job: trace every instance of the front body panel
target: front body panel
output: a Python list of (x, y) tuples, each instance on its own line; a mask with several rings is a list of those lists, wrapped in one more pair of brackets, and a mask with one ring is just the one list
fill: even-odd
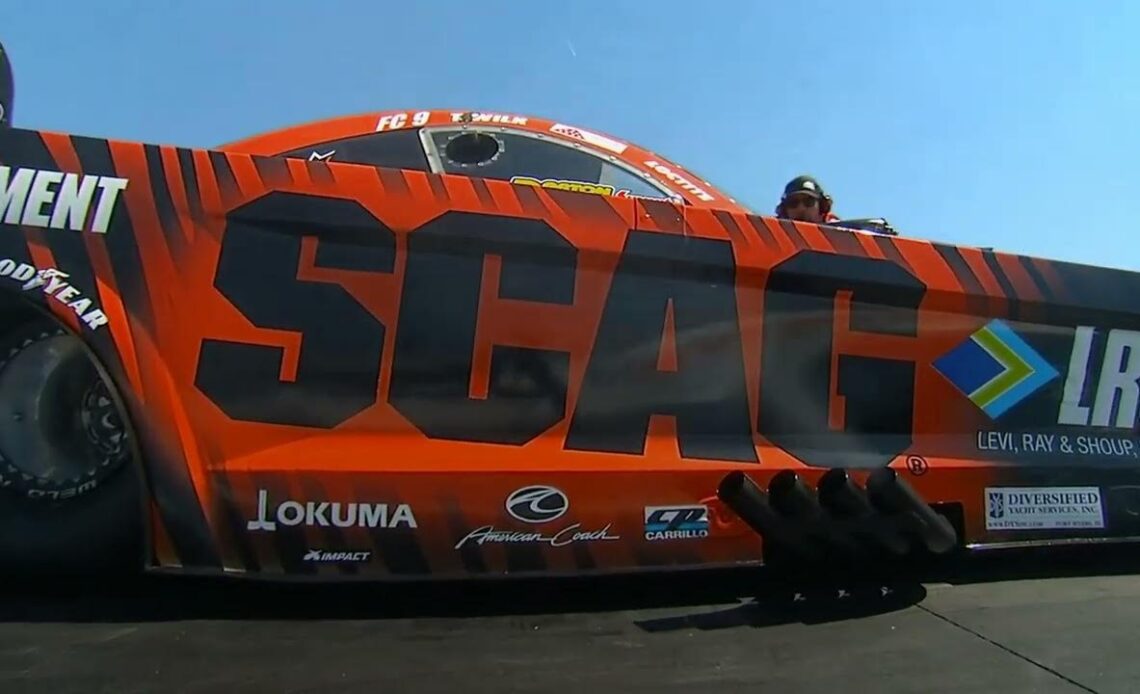
[[(896, 467), (928, 502), (961, 504), (967, 543), (1140, 535), (1132, 489), (1140, 487), (1140, 446), (1135, 435), (1140, 377), (1140, 318), (1130, 304), (1140, 285), (1135, 274), (639, 199), (600, 196), (503, 182), (325, 162), (189, 150), (13, 129), (0, 134), (5, 210), (0, 215), (0, 285), (48, 309), (89, 342), (127, 398), (151, 494), (154, 566), (286, 576), (408, 578), (660, 568), (758, 561), (762, 543), (714, 494), (725, 473), (742, 468), (761, 485), (779, 470), (794, 469), (812, 483), (829, 468)], [(20, 267), (67, 273), (29, 287)]]

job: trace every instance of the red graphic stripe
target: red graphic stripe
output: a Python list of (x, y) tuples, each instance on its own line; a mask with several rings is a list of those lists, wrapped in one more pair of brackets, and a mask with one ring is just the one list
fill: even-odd
[(442, 176), (436, 174), (430, 173), (425, 175), (433, 197), (438, 203), (445, 204), (449, 201), (448, 193)]
[[(113, 269), (102, 235), (84, 233), (83, 237), (92, 267), (100, 306), (108, 320), (108, 327), (131, 387), (142, 403), (146, 401), (137, 351), (126, 309), (116, 281)], [(70, 137), (44, 133), (44, 141), (63, 170), (82, 173), (82, 165)]]
[(257, 168), (249, 155), (231, 153), (226, 155), (230, 168), (244, 199), (258, 196), (265, 192), (266, 187)]
[(336, 180), (330, 170), (329, 164), (322, 160), (315, 160), (313, 161), (305, 161), (310, 177), (314, 184), (325, 186), (333, 186)]
[[(205, 213), (207, 216), (216, 215), (221, 211), (228, 209), (228, 205), (224, 202), (222, 193), (211, 161), (207, 152), (200, 150), (194, 150), (194, 157), (195, 169), (198, 176), (198, 182)], [(305, 163), (295, 160), (291, 160), (299, 164)]]
[[(77, 156), (70, 148), (66, 134), (40, 132), (41, 139), (59, 170), (71, 173), (83, 173)], [(57, 263), (42, 229), (26, 229), (30, 242), (29, 249), (37, 269), (57, 268)], [(80, 331), (79, 318), (74, 311), (67, 310), (57, 302), (47, 301), (48, 307), (56, 317), (60, 319), (73, 331), (77, 333)], [(88, 210), (88, 219), (84, 219), (84, 228), (87, 228), (92, 210)], [(67, 273), (67, 268), (58, 268)], [(75, 233), (69, 231), (57, 233)], [(84, 236), (93, 236), (85, 233)]]
[(293, 184), (297, 190), (304, 190), (312, 187), (312, 181), (310, 177), (308, 168), (303, 160), (295, 159), (287, 159), (286, 162)]
[(384, 168), (377, 169), (381, 184), (385, 192), (397, 197), (407, 197), (410, 193), (410, 183), (400, 171)]
[(525, 214), (534, 217), (546, 217), (551, 211), (544, 202), (544, 200), (536, 188), (529, 186), (510, 186), (515, 193)]
[(806, 239), (797, 226), (789, 220), (779, 220), (778, 225), (797, 250), (810, 247)]
[(449, 196), (449, 201), (453, 204), (471, 210), (476, 210), (482, 207), (482, 202), (476, 192), (473, 184), (473, 180), (466, 177), (450, 175), (445, 177), (443, 181)]
[(835, 252), (835, 249), (823, 232), (823, 228), (818, 225), (809, 223), (791, 221), (787, 224), (798, 231), (809, 247), (813, 250), (828, 252)]
[(516, 189), (522, 187), (510, 184), (497, 182), (493, 182), (487, 186), (492, 199), (492, 203), (491, 207), (505, 213), (516, 215), (523, 215), (524, 212), (521, 201), (516, 193)]
[[(598, 219), (600, 224), (607, 225), (616, 223), (626, 225), (625, 219), (614, 207), (612, 203), (617, 199), (604, 196), (585, 193), (577, 193), (550, 188), (542, 189), (534, 188), (536, 192), (540, 190), (542, 195), (555, 207), (573, 220), (578, 219)], [(678, 230), (683, 227), (676, 225)]]
[[(686, 234), (686, 226), (683, 215), (676, 205), (669, 203), (643, 199), (635, 199), (635, 209), (637, 216), (637, 228), (644, 228), (655, 229), (662, 232), (677, 234)], [(651, 224), (643, 225), (647, 219)]]
[(857, 232), (841, 230), (825, 227), (821, 227), (822, 236), (833, 249), (840, 254), (865, 257), (867, 254), (857, 237), (864, 235)]
[(1026, 299), (1033, 302), (1040, 302), (1044, 298), (1040, 289), (1026, 270), (1018, 261), (1017, 257), (1006, 253), (995, 254), (997, 261), (1002, 267), (1018, 295), (1022, 299)]
[(875, 242), (880, 249), (885, 257), (908, 269), (914, 273), (914, 268), (906, 259), (900, 249), (900, 244), (896, 243), (894, 238), (886, 235), (876, 235)]
[(1054, 262), (1039, 258), (1029, 258), (1028, 260), (1034, 265), (1046, 284), (1052, 292), (1056, 301), (1063, 303), (1072, 303), (1074, 298), (1070, 289), (1062, 276), (1058, 273)]
[[(23, 227), (28, 243), (28, 248), (33, 265), (39, 270), (57, 268), (57, 262), (45, 237), (43, 229)], [(73, 332), (78, 334), (80, 331), (79, 318), (73, 311), (67, 310), (57, 302), (47, 299), (46, 304), (47, 308)], [(35, 291), (42, 291), (41, 287)]]
[[(723, 210), (714, 210), (711, 215), (718, 225), (724, 229), (730, 238), (741, 243), (746, 246), (751, 245), (747, 234), (742, 230), (733, 214)], [(686, 211), (686, 218), (688, 219), (689, 215), (697, 211)]]
[(870, 257), (881, 259), (885, 259), (886, 256), (881, 247), (875, 242), (875, 237), (879, 235), (871, 234), (864, 234), (855, 234), (856, 239), (862, 247), (865, 253)]
[(1008, 302), (1002, 286), (991, 270), (982, 253), (979, 249), (962, 246), (958, 248), (967, 265), (978, 280), (988, 297), (987, 304), (987, 315), (999, 315), (1008, 311)]
[(733, 218), (739, 220), (743, 229), (751, 229), (754, 234), (759, 237), (764, 245), (769, 248), (777, 251), (781, 250), (781, 246), (773, 232), (761, 219), (759, 225), (753, 216), (736, 213), (733, 213)]
[[(141, 146), (129, 143), (112, 142), (110, 146), (116, 170), (124, 172), (133, 180), (124, 192), (126, 202), (135, 226), (135, 240), (141, 257), (145, 259), (141, 269), (147, 293), (152, 297), (163, 296), (163, 282), (178, 275), (175, 265), (162, 239), (161, 228), (150, 185), (145, 152)], [(204, 508), (208, 508), (212, 500), (212, 495), (193, 441), (184, 440), (187, 435), (192, 436), (180, 403), (181, 399), (171, 379), (167, 363), (159, 353), (150, 355), (155, 367), (148, 370), (153, 379), (149, 385), (160, 387), (154, 395), (165, 396), (163, 404), (173, 416), (181, 442), (180, 450), (186, 459), (188, 470), (198, 498)], [(156, 320), (153, 337), (156, 345), (170, 342), (162, 320)]]
[(496, 209), (495, 201), (487, 185), (486, 181), (479, 179), (471, 179), (471, 184), (475, 193), (483, 208), (490, 209)]
[(168, 186), (175, 210), (179, 213), (175, 217), (174, 222), (178, 227), (177, 231), (181, 233), (183, 239), (188, 243), (193, 242), (193, 232), (185, 221), (190, 214), (191, 207), (186, 192), (186, 186), (183, 178), (177, 150), (168, 147), (161, 149), (161, 157), (164, 173), (168, 181)]

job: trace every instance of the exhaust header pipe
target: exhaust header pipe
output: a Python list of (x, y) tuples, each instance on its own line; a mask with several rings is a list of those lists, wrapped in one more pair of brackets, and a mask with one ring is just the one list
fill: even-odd
[(771, 479), (768, 489), (771, 504), (776, 511), (783, 516), (809, 522), (817, 521), (821, 516), (821, 511), (813, 493), (798, 475), (789, 469), (779, 472)]
[(734, 471), (727, 474), (718, 486), (717, 496), (767, 543), (772, 542), (787, 548), (810, 560), (820, 559), (820, 552), (810, 541), (804, 532), (795, 526), (796, 521), (784, 518), (771, 507), (767, 494), (741, 471)]
[(848, 556), (858, 555), (860, 551), (859, 544), (842, 524), (837, 524), (830, 518), (821, 505), (816, 493), (793, 470), (784, 470), (774, 475), (769, 484), (768, 492), (772, 507), (785, 519), (796, 522), (806, 536), (818, 542), (829, 550), (840, 550)]
[(850, 527), (851, 532), (879, 545), (895, 555), (903, 555), (910, 550), (910, 542), (889, 519), (881, 517), (868, 499), (866, 494), (852, 478), (847, 470), (842, 468), (833, 468), (822, 476), (818, 485), (821, 504), (835, 520)]
[(810, 561), (816, 561), (839, 550), (846, 555), (860, 555), (873, 546), (897, 556), (908, 554), (916, 540), (934, 554), (944, 554), (956, 546), (958, 539), (952, 523), (936, 511), (892, 468), (879, 468), (870, 473), (865, 488), (860, 486), (845, 468), (832, 468), (822, 475), (814, 491), (793, 470), (783, 470), (772, 476), (766, 492), (741, 470), (727, 473), (718, 486), (716, 495), (770, 546), (784, 548)]
[(870, 474), (866, 485), (870, 502), (884, 514), (899, 516), (903, 527), (920, 538), (927, 549), (936, 554), (942, 554), (952, 549), (957, 543), (958, 538), (955, 529), (948, 519), (937, 513), (893, 468), (878, 468)]

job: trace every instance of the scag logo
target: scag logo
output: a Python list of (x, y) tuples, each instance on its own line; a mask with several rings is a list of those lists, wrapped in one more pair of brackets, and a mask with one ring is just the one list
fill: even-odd
[[(246, 341), (222, 331), (201, 340), (193, 385), (231, 419), (331, 430), (377, 406), (400, 415), (425, 438), (522, 447), (563, 423), (560, 450), (638, 456), (645, 452), (654, 415), (675, 417), (677, 451), (683, 458), (761, 463), (754, 433), (809, 466), (875, 467), (888, 464), (913, 444), (919, 314), (927, 286), (906, 267), (886, 259), (804, 249), (766, 270), (760, 335), (745, 332), (737, 291), (740, 279), (732, 241), (627, 228), (615, 262), (605, 270), (545, 219), (450, 210), (401, 235), (355, 200), (274, 191), (228, 212), (214, 286), (252, 326), (298, 334), (302, 348), (294, 376), (280, 378), (283, 347)], [(300, 278), (295, 271), (305, 243), (316, 235), (315, 267), (387, 276), (400, 288), (397, 312), (383, 319), (338, 283)], [(541, 337), (486, 343), (480, 288), (487, 285), (501, 321), (565, 321), (568, 315), (580, 316), (583, 340), (574, 345)], [(560, 516), (553, 494), (544, 502), (517, 501), (509, 507), (526, 523)], [(884, 354), (849, 351), (852, 335), (888, 335), (901, 348)], [(670, 344), (677, 367), (662, 369), (657, 358)], [(263, 278), (258, 292), (248, 292), (251, 271)], [(498, 275), (487, 273), (486, 257), (499, 258)], [(475, 396), (473, 374), (485, 372), (481, 394)], [(716, 394), (692, 406), (695, 392)], [(289, 296), (292, 310), (280, 311), (281, 296)], [(388, 385), (379, 389), (383, 364)]]

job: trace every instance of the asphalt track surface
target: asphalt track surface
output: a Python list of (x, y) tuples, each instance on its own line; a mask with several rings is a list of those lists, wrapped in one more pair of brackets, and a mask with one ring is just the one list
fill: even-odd
[(234, 581), (160, 577), (100, 584), (85, 580), (8, 584), (0, 594), (0, 692), (107, 693), (160, 692), (307, 692), (623, 692), (1003, 692), (1140, 692), (1140, 546), (1123, 548), (991, 555), (961, 565), (850, 585), (777, 581), (762, 569), (652, 577), (439, 585), (433, 587), (268, 585)]

